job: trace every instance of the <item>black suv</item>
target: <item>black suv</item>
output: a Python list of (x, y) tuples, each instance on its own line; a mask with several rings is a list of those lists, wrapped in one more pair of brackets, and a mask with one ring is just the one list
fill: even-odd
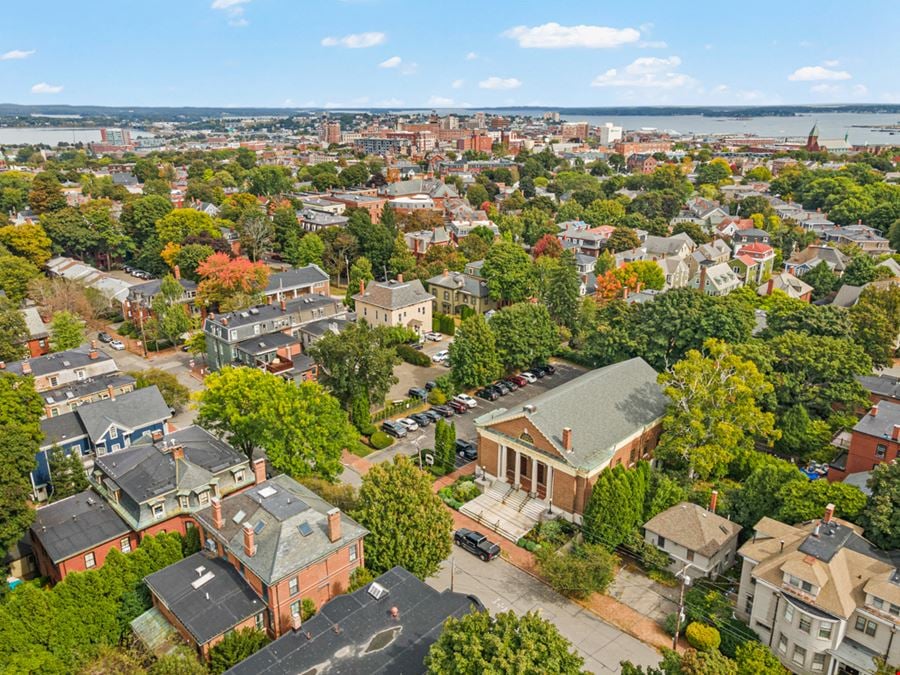
[(409, 416), (421, 427), (426, 427), (433, 421), (431, 416), (427, 414), (423, 413), (415, 413)]
[(487, 537), (479, 532), (470, 530), (466, 528), (461, 528), (454, 533), (454, 543), (459, 546), (480, 557), (483, 561), (487, 562), (499, 556), (500, 554), (500, 547), (496, 544), (488, 540)]
[(437, 405), (429, 409), (436, 412), (444, 418), (451, 417), (455, 414), (454, 409), (447, 405)]
[(413, 387), (408, 390), (408, 396), (412, 398), (416, 398), (425, 399), (428, 395), (428, 391), (424, 388), (417, 387)]
[(461, 458), (470, 461), (477, 459), (477, 447), (471, 442), (459, 439), (458, 438), (455, 443), (456, 454)]
[(486, 387), (481, 389), (476, 392), (476, 396), (485, 400), (494, 401), (498, 399), (500, 394), (495, 388), (491, 387)]

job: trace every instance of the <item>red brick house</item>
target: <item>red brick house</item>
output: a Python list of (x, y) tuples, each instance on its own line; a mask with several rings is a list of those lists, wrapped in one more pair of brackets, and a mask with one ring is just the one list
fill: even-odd
[(850, 434), (849, 445), (831, 462), (827, 476), (830, 481), (839, 481), (851, 474), (870, 471), (880, 463), (892, 461), (900, 458), (900, 404), (882, 401), (872, 407), (854, 427)]
[(627, 159), (627, 167), (629, 171), (644, 174), (650, 174), (654, 172), (658, 165), (658, 161), (651, 155), (647, 154), (632, 154)]

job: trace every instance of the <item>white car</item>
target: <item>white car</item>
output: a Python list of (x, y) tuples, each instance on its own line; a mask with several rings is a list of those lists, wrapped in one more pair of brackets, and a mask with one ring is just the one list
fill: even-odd
[(453, 397), (453, 400), (457, 401), (466, 405), (470, 408), (474, 408), (477, 407), (477, 401), (472, 397), (466, 394), (462, 393)]
[(520, 373), (520, 376), (527, 380), (530, 383), (534, 383), (538, 380), (537, 379), (533, 374), (527, 371)]
[(429, 341), (437, 342), (441, 342), (444, 336), (438, 332), (432, 331), (425, 333), (424, 338)]
[(409, 431), (414, 431), (418, 430), (419, 426), (413, 419), (409, 418), (402, 418), (397, 420), (397, 422), (405, 427)]
[(448, 359), (449, 359), (449, 350), (442, 350), (432, 355), (432, 362), (439, 363)]
[(109, 346), (116, 351), (120, 351), (125, 350), (125, 346), (123, 342), (117, 339), (114, 339), (109, 342)]

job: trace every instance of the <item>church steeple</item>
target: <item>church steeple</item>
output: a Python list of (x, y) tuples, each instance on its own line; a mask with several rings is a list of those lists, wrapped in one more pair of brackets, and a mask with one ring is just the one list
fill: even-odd
[(819, 135), (817, 123), (815, 123), (811, 130), (810, 130), (806, 145), (806, 150), (812, 152), (819, 151), (818, 139), (818, 135)]

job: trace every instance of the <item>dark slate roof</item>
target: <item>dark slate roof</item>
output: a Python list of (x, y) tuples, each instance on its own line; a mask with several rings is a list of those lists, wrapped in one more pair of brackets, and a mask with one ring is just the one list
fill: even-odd
[(359, 293), (353, 296), (354, 300), (360, 301), (380, 308), (391, 309), (398, 309), (434, 299), (432, 295), (426, 291), (419, 279), (403, 282), (392, 280), (384, 282), (370, 281), (364, 293)]
[[(278, 475), (239, 494), (234, 494), (222, 500), (223, 525), (221, 529), (213, 527), (211, 506), (196, 513), (195, 517), (202, 522), (207, 531), (223, 539), (230, 553), (267, 584), (276, 582), (366, 535), (367, 531), (345, 514), (341, 515), (341, 539), (332, 543), (327, 536), (327, 512), (333, 507), (315, 494), (286, 475)], [(252, 557), (244, 553), (242, 525), (249, 522), (256, 528), (263, 527), (255, 534), (256, 552)], [(297, 528), (306, 522), (313, 531), (304, 536)]]
[[(163, 603), (194, 638), (198, 644), (204, 644), (249, 618), (265, 610), (265, 604), (231, 564), (220, 558), (210, 558), (202, 553), (196, 553), (182, 560), (145, 577), (145, 581), (153, 594)], [(210, 575), (209, 579), (194, 589), (194, 584)]]
[(168, 420), (171, 416), (171, 411), (157, 387), (154, 385), (122, 394), (113, 399), (106, 399), (83, 405), (75, 411), (90, 438), (96, 443), (112, 424), (128, 429), (137, 429), (153, 423)]
[[(207, 318), (207, 322), (216, 325), (222, 325), (223, 319), (227, 319), (227, 326), (231, 328), (268, 321), (280, 316), (318, 307), (338, 304), (335, 299), (316, 293), (310, 293), (285, 301), (286, 310), (283, 312), (279, 303), (257, 305), (248, 309), (217, 315), (213, 318)], [(278, 287), (271, 289), (266, 293), (277, 293)], [(285, 290), (292, 290), (286, 286)]]
[(324, 335), (331, 330), (333, 333), (335, 328), (339, 334), (351, 321), (349, 318), (333, 316), (306, 323), (301, 327), (301, 331), (317, 337)]
[(41, 431), (44, 437), (40, 447), (44, 449), (56, 445), (64, 445), (79, 439), (86, 438), (87, 434), (81, 422), (77, 411), (54, 416), (40, 420)]
[[(525, 417), (551, 442), (564, 460), (572, 466), (590, 471), (610, 461), (616, 447), (629, 437), (660, 419), (665, 413), (669, 401), (657, 382), (657, 372), (639, 356), (592, 371), (527, 401), (520, 407), (510, 410), (502, 408), (477, 418), (475, 423), (480, 427), (491, 427), (501, 422)], [(562, 433), (564, 426), (572, 428), (572, 451), (566, 451), (562, 444)]]
[[(226, 672), (230, 675), (293, 675), (310, 672), (328, 672), (342, 675), (411, 674), (424, 672), (424, 661), (431, 646), (439, 637), (445, 621), (451, 617), (459, 618), (482, 607), (477, 598), (449, 591), (438, 592), (401, 567), (396, 567), (377, 578), (376, 583), (389, 591), (378, 601), (368, 592), (370, 586), (337, 597), (324, 605), (314, 617), (304, 623), (299, 631), (289, 632)], [(391, 607), (398, 607), (399, 616), (396, 620), (390, 616)], [(383, 639), (388, 643), (380, 649), (379, 639)], [(327, 663), (327, 668), (313, 670)]]
[(888, 401), (880, 401), (877, 405), (877, 415), (873, 416), (871, 412), (864, 415), (857, 423), (854, 427), (853, 431), (884, 439), (890, 439), (892, 435), (894, 427), (900, 425), (900, 404), (895, 403)]
[(31, 528), (33, 536), (41, 543), (53, 562), (59, 562), (106, 542), (129, 534), (131, 530), (127, 523), (91, 488), (82, 492), (40, 508), (36, 510), (34, 523)]
[(885, 397), (890, 398), (900, 399), (900, 378), (882, 374), (877, 376), (859, 376), (855, 379), (869, 392)]
[(270, 275), (266, 293), (274, 293), (280, 290), (292, 290), (296, 288), (302, 288), (326, 281), (330, 278), (321, 268), (314, 264), (311, 264), (303, 267), (290, 269), (283, 272), (275, 273)]
[(236, 348), (246, 353), (254, 356), (270, 352), (276, 350), (280, 347), (298, 343), (298, 339), (290, 335), (280, 332), (257, 336), (243, 341), (237, 344)]
[[(92, 363), (97, 363), (105, 361), (113, 361), (112, 357), (101, 351), (97, 352), (96, 358), (90, 358), (90, 348), (76, 348), (78, 349), (67, 350), (38, 357), (27, 359), (34, 376), (42, 376), (62, 370), (82, 367)], [(22, 361), (6, 363), (5, 370), (18, 375), (22, 374)]]
[(478, 297), (488, 297), (488, 290), (487, 283), (482, 279), (465, 274), (456, 272), (449, 272), (447, 275), (441, 274), (435, 276), (427, 280), (427, 283), (444, 288), (456, 290), (460, 290), (471, 296)]
[(111, 386), (116, 388), (135, 383), (135, 379), (132, 375), (112, 373), (114, 374), (103, 375), (40, 393), (46, 403), (51, 404), (63, 402), (69, 399), (79, 399), (104, 392)]
[(296, 212), (298, 218), (303, 221), (313, 224), (319, 227), (328, 227), (345, 225), (349, 221), (348, 217), (314, 209), (315, 208), (303, 208)]
[[(184, 485), (184, 476), (194, 476), (205, 482), (193, 486), (198, 487), (208, 484), (209, 477), (224, 470), (247, 462), (247, 457), (199, 427), (191, 426), (166, 436), (161, 442), (139, 444), (123, 450), (96, 458), (95, 464), (138, 504), (158, 496), (173, 491), (179, 486), (189, 490), (193, 487)], [(185, 460), (177, 467), (171, 456), (171, 447), (165, 445), (166, 441), (183, 445)]]
[[(153, 279), (142, 283), (131, 286), (128, 293), (129, 298), (135, 298), (140, 296), (147, 298), (156, 296), (160, 291), (162, 279)], [(184, 291), (195, 291), (197, 287), (196, 282), (186, 279), (178, 279), (179, 283), (182, 287)]]

